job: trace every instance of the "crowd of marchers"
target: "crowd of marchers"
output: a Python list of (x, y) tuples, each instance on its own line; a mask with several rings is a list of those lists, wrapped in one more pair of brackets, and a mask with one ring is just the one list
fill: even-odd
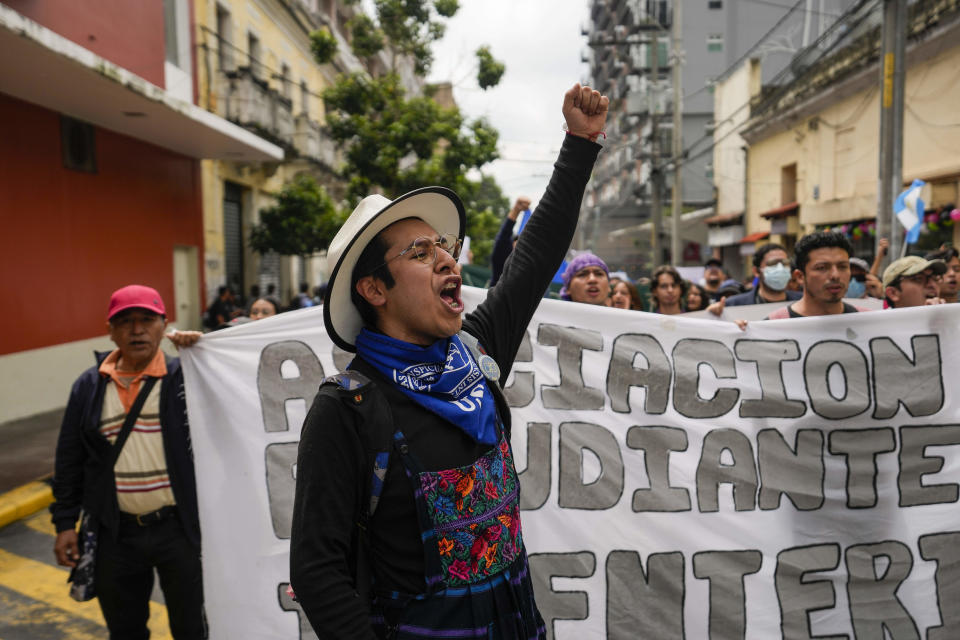
[(712, 258), (704, 263), (703, 278), (696, 282), (684, 279), (677, 268), (667, 264), (657, 267), (649, 278), (639, 283), (650, 290), (646, 299), (640, 294), (638, 286), (623, 273), (611, 273), (604, 261), (592, 253), (580, 253), (569, 262), (562, 276), (561, 298), (576, 302), (671, 315), (706, 310), (718, 317), (725, 313), (736, 320), (735, 307), (758, 304), (783, 303), (767, 319), (779, 319), (847, 313), (870, 310), (855, 303), (868, 297), (882, 300), (883, 309), (901, 308), (957, 302), (960, 285), (960, 260), (957, 249), (947, 245), (923, 256), (909, 255), (894, 260), (880, 273), (888, 242), (880, 240), (877, 258), (871, 264), (855, 256), (852, 244), (843, 233), (832, 231), (818, 231), (802, 237), (796, 243), (792, 254), (782, 245), (771, 243), (760, 246), (752, 257), (752, 276), (744, 283), (729, 277), (718, 259)]
[[(519, 477), (512, 458), (510, 410), (502, 390), (532, 317), (556, 273), (562, 277), (561, 299), (671, 315), (702, 309), (720, 315), (740, 305), (783, 302), (770, 319), (858, 312), (856, 300), (873, 295), (892, 308), (956, 302), (960, 261), (954, 249), (896, 259), (879, 274), (882, 255), (871, 265), (854, 257), (850, 242), (839, 233), (815, 232), (798, 240), (791, 255), (782, 245), (766, 244), (753, 257), (754, 286), (747, 291), (713, 259), (705, 264), (702, 282), (686, 282), (674, 266), (653, 269), (646, 301), (625, 274), (617, 278), (597, 255), (579, 252), (560, 268), (574, 235), (585, 187), (602, 146), (609, 99), (578, 83), (563, 95), (562, 110), (566, 132), (547, 191), (522, 226), (516, 220), (531, 202), (520, 198), (507, 216), (495, 242), (492, 284), (485, 299), (470, 313), (464, 310), (460, 258), (466, 226), (465, 206), (455, 192), (442, 187), (425, 187), (391, 200), (374, 194), (360, 202), (330, 244), (328, 288), (312, 298), (305, 284), (287, 307), (302, 308), (323, 301), (323, 325), (337, 347), (356, 354), (346, 370), (323, 381), (300, 432), (290, 547), (290, 583), (299, 604), (318, 637), (410, 639), (428, 637), (547, 638), (547, 628), (537, 606), (521, 526)], [(180, 348), (201, 340), (200, 331), (167, 331), (167, 309), (157, 289), (131, 284), (111, 294), (104, 322), (116, 349), (100, 353), (71, 389), (57, 445), (51, 514), (57, 533), (54, 550), (58, 563), (72, 569), (73, 595), (79, 599), (97, 598), (112, 638), (148, 638), (149, 603), (156, 571), (163, 591), (172, 635), (179, 640), (208, 637), (203, 601), (200, 523), (189, 421), (183, 368), (159, 348), (166, 335)], [(252, 291), (246, 305), (224, 286), (205, 316), (210, 330), (284, 311), (271, 292)]]

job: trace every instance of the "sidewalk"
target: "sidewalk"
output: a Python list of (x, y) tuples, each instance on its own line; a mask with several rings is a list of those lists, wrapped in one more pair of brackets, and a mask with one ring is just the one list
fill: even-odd
[(63, 411), (59, 410), (3, 424), (0, 428), (0, 527), (31, 514), (53, 502), (48, 482), (42, 481), (52, 476), (56, 443)]

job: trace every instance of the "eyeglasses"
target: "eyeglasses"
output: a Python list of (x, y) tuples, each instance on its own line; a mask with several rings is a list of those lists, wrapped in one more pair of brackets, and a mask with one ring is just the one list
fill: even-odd
[(414, 240), (409, 247), (386, 261), (377, 267), (377, 270), (391, 261), (406, 255), (412, 252), (418, 261), (423, 264), (428, 265), (435, 263), (437, 255), (437, 247), (448, 253), (455, 261), (459, 258), (462, 246), (462, 242), (456, 234), (439, 234), (439, 238), (435, 240), (428, 237), (419, 237)]
[(926, 273), (921, 273), (909, 276), (902, 276), (899, 280), (907, 280), (922, 286), (931, 281), (938, 283), (942, 281), (942, 277), (940, 274)]
[(856, 273), (851, 275), (852, 279), (862, 283), (866, 281), (866, 274), (864, 273)]

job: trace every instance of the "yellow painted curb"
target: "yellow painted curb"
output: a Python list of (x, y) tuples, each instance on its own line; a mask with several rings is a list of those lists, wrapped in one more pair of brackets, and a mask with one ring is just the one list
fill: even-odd
[(50, 505), (53, 501), (52, 491), (49, 485), (40, 481), (35, 481), (22, 486), (0, 495), (0, 528), (36, 512)]

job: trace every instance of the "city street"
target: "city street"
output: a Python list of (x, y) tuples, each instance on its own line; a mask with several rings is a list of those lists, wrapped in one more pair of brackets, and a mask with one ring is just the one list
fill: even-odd
[[(47, 510), (43, 510), (0, 529), (0, 640), (102, 640), (108, 634), (99, 608), (95, 600), (83, 603), (76, 602), (68, 596), (67, 569), (57, 566), (52, 551), (56, 535)], [(168, 627), (166, 611), (159, 589), (155, 589), (151, 602), (150, 630), (152, 638), (159, 640), (172, 638)]]
[[(7, 265), (0, 332), (0, 640), (171, 638), (270, 640), (399, 636), (411, 638), (934, 638), (960, 640), (960, 509), (960, 397), (949, 392), (960, 366), (960, 134), (960, 0), (71, 0), (0, 1), (0, 251)], [(74, 591), (97, 594), (77, 603), (61, 559), (82, 566)]]

